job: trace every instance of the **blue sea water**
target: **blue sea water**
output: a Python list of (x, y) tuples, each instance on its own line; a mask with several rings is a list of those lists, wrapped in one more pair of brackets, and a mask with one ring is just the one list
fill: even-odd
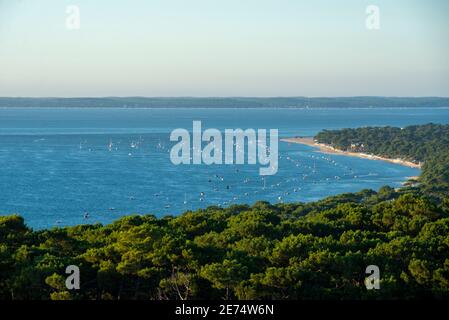
[(19, 214), (25, 218), (27, 224), (36, 229), (86, 223), (108, 223), (124, 215), (133, 214), (177, 215), (187, 210), (215, 205), (226, 206), (237, 203), (253, 203), (258, 200), (266, 200), (275, 203), (281, 201), (310, 201), (345, 192), (354, 192), (366, 188), (377, 189), (384, 185), (398, 187), (407, 177), (419, 175), (419, 170), (387, 162), (318, 153), (311, 147), (280, 142), (279, 147), (280, 156), (278, 174), (263, 179), (259, 174), (259, 165), (172, 165), (168, 152), (174, 143), (169, 141), (169, 133), (176, 128), (192, 129), (192, 120), (201, 120), (204, 128), (278, 129), (281, 137), (313, 135), (323, 129), (368, 126), (402, 126), (429, 123), (449, 123), (449, 109), (412, 108), (408, 109), (203, 109), (50, 109), (2, 108), (0, 112), (0, 215)]

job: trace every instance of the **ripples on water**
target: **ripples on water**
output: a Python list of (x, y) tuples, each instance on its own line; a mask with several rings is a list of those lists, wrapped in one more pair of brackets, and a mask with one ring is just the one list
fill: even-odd
[(113, 110), (100, 109), (92, 110), (75, 109), (47, 110), (1, 109), (0, 117), (0, 214), (18, 213), (24, 216), (28, 224), (35, 228), (98, 222), (107, 223), (127, 214), (140, 213), (151, 213), (161, 216), (214, 205), (225, 206), (236, 203), (252, 203), (258, 200), (266, 200), (272, 202), (311, 201), (335, 194), (358, 191), (365, 188), (377, 189), (384, 185), (399, 186), (407, 177), (418, 175), (419, 170), (385, 162), (318, 153), (311, 147), (280, 142), (279, 172), (274, 176), (262, 177), (258, 175), (259, 165), (186, 165), (174, 166), (169, 160), (169, 150), (173, 144), (168, 140), (170, 131), (178, 127), (191, 128), (192, 120), (202, 120), (205, 127), (232, 128), (279, 128), (281, 136), (312, 135), (325, 128), (367, 125), (392, 125), (403, 126), (407, 124), (448, 121), (449, 110), (412, 110), (408, 116), (407, 110), (396, 110), (387, 117), (384, 110), (358, 110), (356, 116), (349, 110), (314, 111), (306, 110), (179, 110), (129, 110), (125, 109)]

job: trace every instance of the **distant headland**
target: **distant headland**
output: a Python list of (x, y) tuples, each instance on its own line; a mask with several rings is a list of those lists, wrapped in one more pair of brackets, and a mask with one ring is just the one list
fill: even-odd
[(391, 97), (361, 96), (359, 97), (75, 97), (70, 98), (50, 97), (41, 98), (31, 97), (0, 97), (0, 108), (20, 107), (71, 108), (414, 108), (418, 107), (423, 108), (449, 108), (449, 97)]
[(285, 142), (302, 144), (318, 148), (320, 152), (324, 153), (341, 155), (357, 157), (372, 160), (379, 160), (402, 165), (414, 168), (421, 168), (422, 164), (398, 158), (391, 158), (370, 154), (365, 153), (357, 151), (350, 151), (337, 149), (329, 145), (321, 143), (315, 141), (313, 137), (294, 137), (292, 138), (285, 138), (280, 140)]

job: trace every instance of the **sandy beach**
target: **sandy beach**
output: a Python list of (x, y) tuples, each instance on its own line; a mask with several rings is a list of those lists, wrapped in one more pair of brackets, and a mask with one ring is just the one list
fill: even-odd
[(281, 139), (281, 141), (291, 143), (295, 143), (302, 144), (314, 147), (319, 149), (319, 152), (330, 154), (337, 154), (341, 155), (357, 157), (372, 160), (379, 160), (388, 162), (402, 165), (415, 168), (421, 168), (421, 165), (408, 161), (401, 159), (395, 159), (387, 158), (369, 154), (357, 152), (343, 151), (324, 144), (318, 143), (311, 137), (295, 137), (293, 138), (287, 138)]

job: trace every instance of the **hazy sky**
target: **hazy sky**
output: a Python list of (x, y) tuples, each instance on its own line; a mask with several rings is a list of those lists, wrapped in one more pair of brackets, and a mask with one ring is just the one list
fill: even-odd
[[(312, 96), (386, 95), (391, 96), (449, 96), (449, 0), (315, 0), (311, 1), (289, 0), (97, 0), (0, 0), (0, 96)], [(380, 30), (370, 30), (365, 26), (367, 5), (377, 5), (380, 10)], [(77, 5), (80, 10), (80, 30), (66, 29), (67, 5)]]

